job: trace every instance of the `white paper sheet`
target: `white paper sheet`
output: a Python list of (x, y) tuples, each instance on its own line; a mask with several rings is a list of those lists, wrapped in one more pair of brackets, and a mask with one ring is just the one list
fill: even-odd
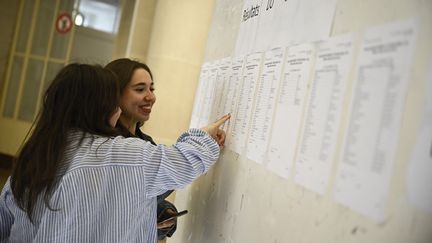
[(227, 87), (225, 102), (222, 104), (223, 108), (223, 114), (231, 113), (231, 119), (224, 124), (223, 128), (227, 133), (225, 145), (228, 149), (233, 150), (231, 134), (232, 134), (232, 124), (234, 124), (237, 114), (237, 109), (238, 99), (240, 91), (242, 84), (242, 78), (243, 70), (245, 63), (245, 56), (240, 56), (232, 59), (232, 60), (228, 89)]
[(432, 192), (431, 188), (432, 182), (432, 112), (431, 112), (424, 115), (421, 126), (418, 132), (418, 138), (412, 154), (407, 177), (408, 191), (409, 202), (418, 208), (432, 213)]
[(344, 145), (336, 177), (335, 192), (335, 200), (377, 221), (384, 221), (385, 215), (386, 203), (399, 134), (401, 116), (409, 78), (409, 73), (415, 39), (415, 21), (398, 22), (372, 28), (365, 32), (359, 54), (355, 75), (353, 95), (349, 117), (349, 123), (345, 134)]
[(421, 119), (421, 124), (417, 134), (417, 141), (412, 153), (407, 176), (407, 189), (409, 202), (418, 208), (432, 213), (432, 192), (431, 188), (432, 182), (432, 60), (429, 66), (429, 74), (426, 80), (425, 105), (423, 109), (423, 113)]
[(254, 53), (247, 56), (245, 65), (242, 76), (242, 84), (239, 90), (238, 98), (237, 113), (232, 126), (231, 135), (231, 145), (234, 152), (241, 154), (245, 148), (251, 117), (255, 93), (258, 81), (262, 57), (262, 53)]
[(251, 160), (255, 161), (257, 163), (262, 164), (267, 151), (273, 117), (274, 108), (280, 81), (281, 71), (283, 62), (284, 50), (283, 48), (274, 48), (264, 53), (264, 59), (256, 93), (254, 110), (252, 116), (251, 126), (247, 143), (246, 157)]
[(220, 64), (219, 60), (212, 63), (209, 70), (208, 77), (206, 81), (207, 83), (203, 98), (202, 100), (203, 102), (201, 110), (200, 117), (198, 125), (199, 128), (208, 125), (211, 120), (212, 111), (214, 107), (213, 107), (215, 96), (215, 86), (218, 74)]
[(267, 168), (282, 177), (288, 178), (290, 173), (294, 158), (304, 107), (307, 92), (307, 88), (310, 78), (315, 56), (315, 48), (313, 44), (303, 44), (290, 47), (288, 51), (283, 72), (281, 76), (281, 83), (279, 89), (279, 95), (277, 99), (270, 141), (266, 160)]
[[(296, 43), (305, 43), (328, 38), (331, 30), (334, 14), (336, 7), (336, 0), (291, 0), (287, 1), (283, 0), (262, 0), (258, 20), (254, 25), (250, 24), (240, 30), (251, 28), (256, 28), (255, 32), (250, 29), (247, 30), (249, 35), (254, 35), (254, 39), (249, 37), (250, 42), (253, 42), (253, 46), (246, 46), (250, 52), (266, 51), (274, 47), (290, 45)], [(246, 48), (245, 43), (243, 43), (243, 48)]]
[[(302, 2), (306, 0), (290, 0), (286, 1), (276, 1), (280, 4), (275, 4), (278, 6), (274, 10), (275, 12), (273, 18), (276, 23), (284, 23), (282, 24), (274, 25), (277, 29), (272, 37), (272, 42), (274, 46), (291, 46), (297, 38), (295, 36), (296, 29), (295, 22), (298, 17), (308, 13), (301, 13), (300, 4)], [(307, 32), (311, 30), (305, 29), (303, 31)], [(322, 27), (326, 29), (329, 27)], [(308, 40), (304, 43), (309, 42)]]
[(248, 54), (253, 52), (254, 44), (257, 32), (257, 28), (262, 10), (261, 4), (262, 0), (245, 0), (244, 5), (242, 9), (242, 16), (240, 16), (240, 25), (239, 30), (237, 36), (236, 45), (234, 53), (235, 56), (239, 56)]
[(308, 100), (308, 105), (300, 143), (297, 151), (295, 175), (295, 181), (309, 189), (321, 194), (326, 192), (332, 166), (338, 136), (342, 107), (344, 101), (348, 80), (348, 76), (351, 69), (353, 46), (351, 34), (332, 38), (322, 42), (318, 46), (315, 69), (312, 85)]
[[(293, 29), (286, 32), (286, 38), (289, 38), (285, 41), (291, 41), (288, 43), (296, 43), (309, 42), (318, 40), (327, 39), (330, 34), (336, 7), (337, 0), (300, 0), (298, 6), (296, 10), (296, 15), (292, 25)], [(292, 10), (287, 10), (290, 14)]]
[(231, 74), (231, 57), (221, 59), (219, 62), (218, 71), (217, 77), (215, 83), (215, 97), (213, 101), (213, 106), (212, 113), (210, 117), (210, 121), (215, 121), (222, 117), (223, 113), (225, 100), (227, 99), (226, 97), (229, 86), (229, 81)]
[(204, 102), (204, 96), (205, 96), (208, 83), (207, 81), (208, 79), (211, 65), (208, 61), (202, 65), (197, 89), (195, 93), (194, 105), (191, 117), (190, 126), (188, 127), (193, 128), (198, 128), (200, 123), (199, 119), (200, 120), (202, 109)]
[(277, 46), (285, 46), (290, 43), (281, 39), (278, 43), (276, 41), (279, 36), (281, 32), (292, 30), (293, 23), (296, 15), (296, 9), (299, 0), (282, 1), (278, 0), (263, 0), (261, 4), (259, 20), (257, 24), (257, 29), (255, 41), (253, 47), (253, 51), (265, 51)]

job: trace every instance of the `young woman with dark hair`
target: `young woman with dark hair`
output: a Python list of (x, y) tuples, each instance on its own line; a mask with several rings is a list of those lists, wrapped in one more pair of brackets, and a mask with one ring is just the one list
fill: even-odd
[(205, 172), (217, 159), (226, 134), (219, 128), (229, 118), (229, 114), (213, 124), (200, 129), (191, 129), (181, 135), (174, 146), (155, 145), (137, 138), (124, 138), (114, 127), (121, 113), (119, 108), (120, 92), (116, 76), (109, 70), (101, 67), (82, 64), (70, 64), (62, 69), (56, 76), (44, 95), (43, 105), (29, 137), (18, 154), (11, 177), (7, 181), (0, 196), (0, 241), (15, 242), (156, 242), (156, 196), (168, 190), (183, 187)]
[[(121, 96), (120, 101), (120, 107), (122, 111), (117, 127), (124, 137), (137, 137), (150, 142), (156, 145), (152, 137), (142, 132), (140, 128), (145, 122), (149, 120), (151, 111), (156, 99), (154, 92), (154, 85), (152, 72), (148, 66), (144, 63), (126, 58), (121, 58), (113, 61), (105, 66), (117, 75), (119, 83)], [(157, 197), (157, 218), (160, 219), (168, 217), (173, 214), (177, 213), (176, 206), (164, 199), (174, 191), (170, 190)], [(170, 221), (162, 223), (158, 223), (158, 239), (162, 241), (166, 236), (171, 237), (175, 232), (177, 225), (176, 218)]]

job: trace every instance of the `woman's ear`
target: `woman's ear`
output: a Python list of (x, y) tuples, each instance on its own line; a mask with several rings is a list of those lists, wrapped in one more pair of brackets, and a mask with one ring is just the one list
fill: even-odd
[(122, 110), (121, 111), (120, 107), (117, 107), (116, 111), (110, 116), (109, 121), (110, 126), (115, 127), (121, 114)]

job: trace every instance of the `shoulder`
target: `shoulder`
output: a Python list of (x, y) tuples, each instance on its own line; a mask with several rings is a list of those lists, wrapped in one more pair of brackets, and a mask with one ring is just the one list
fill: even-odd
[(80, 144), (71, 144), (74, 146), (69, 146), (66, 154), (66, 158), (69, 172), (79, 168), (98, 168), (114, 166), (124, 166), (137, 165), (143, 162), (144, 154), (154, 149), (150, 143), (135, 137), (126, 138), (121, 136), (113, 137), (104, 137), (92, 135), (85, 137)]

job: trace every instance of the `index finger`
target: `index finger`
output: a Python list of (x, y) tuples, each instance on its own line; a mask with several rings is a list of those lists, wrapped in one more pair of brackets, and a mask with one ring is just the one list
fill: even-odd
[(218, 127), (224, 124), (225, 122), (231, 118), (231, 114), (229, 113), (225, 115), (224, 116), (214, 123), (217, 127)]

